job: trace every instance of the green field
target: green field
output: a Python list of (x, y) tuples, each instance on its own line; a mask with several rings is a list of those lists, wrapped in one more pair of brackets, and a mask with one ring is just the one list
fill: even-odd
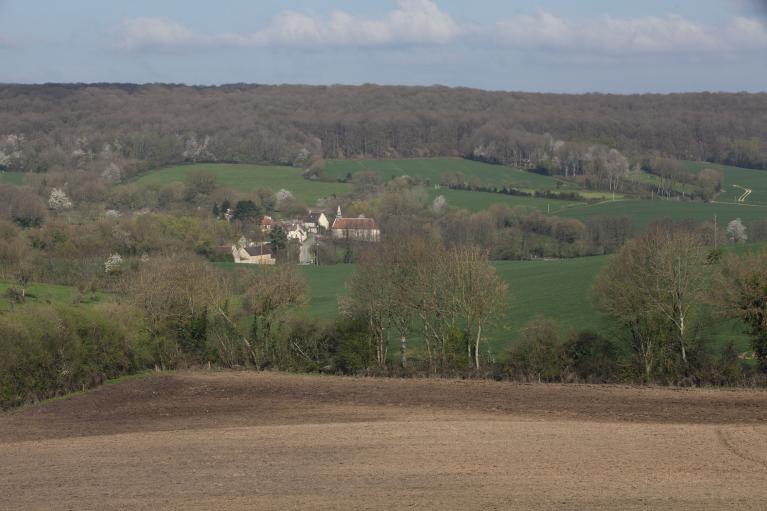
[[(494, 352), (501, 352), (513, 343), (526, 323), (535, 318), (544, 316), (557, 320), (564, 328), (600, 330), (600, 316), (593, 308), (590, 294), (593, 281), (606, 259), (602, 256), (563, 260), (543, 261), (505, 261), (495, 263), (498, 273), (509, 285), (511, 305), (499, 325), (489, 333), (488, 341)], [(314, 316), (325, 316), (337, 314), (338, 297), (345, 293), (344, 284), (354, 270), (353, 265), (303, 267), (310, 290), (311, 299), (309, 313)]]
[(643, 227), (656, 220), (669, 218), (675, 220), (690, 219), (698, 221), (712, 220), (715, 214), (720, 225), (724, 226), (728, 222), (740, 217), (745, 223), (758, 219), (767, 219), (767, 206), (743, 204), (715, 203), (706, 203), (698, 201), (666, 200), (618, 200), (603, 202), (595, 204), (581, 204), (556, 212), (560, 216), (574, 218), (584, 221), (591, 217), (598, 216), (623, 216), (630, 217), (639, 228)]
[(460, 172), (470, 179), (475, 177), (483, 183), (500, 186), (509, 185), (523, 189), (552, 190), (557, 188), (557, 182), (564, 188), (574, 188), (572, 184), (565, 182), (560, 182), (553, 177), (541, 175), (502, 165), (495, 165), (458, 158), (421, 158), (417, 159), (384, 159), (362, 160), (329, 160), (324, 167), (324, 172), (329, 179), (343, 179), (349, 174), (367, 170), (372, 170), (377, 172), (387, 179), (399, 176), (406, 175), (424, 180), (428, 180), (430, 184), (439, 184), (443, 175), (449, 173)]
[(475, 211), (486, 210), (490, 205), (502, 203), (513, 207), (520, 206), (547, 212), (556, 213), (572, 206), (585, 204), (581, 202), (509, 195), (493, 193), (461, 190), (454, 190), (446, 188), (435, 189), (431, 187), (429, 194), (431, 200), (440, 195), (444, 196), (449, 206)]
[[(77, 288), (68, 286), (37, 283), (30, 283), (26, 289), (26, 304), (32, 304), (36, 303), (45, 304), (65, 304), (69, 305), (75, 303), (89, 304), (98, 303), (104, 301), (107, 295), (100, 293), (88, 293), (81, 296)], [(6, 281), (0, 281), (0, 311), (4, 311), (9, 309), (13, 306), (5, 294), (10, 287), (18, 287), (17, 285)]]
[(767, 171), (763, 171), (709, 163), (703, 162), (685, 162), (690, 170), (697, 172), (705, 168), (711, 168), (723, 172), (723, 190), (716, 199), (720, 202), (737, 202), (738, 198), (744, 193), (744, 188), (749, 188), (753, 192), (744, 200), (748, 204), (763, 204), (767, 205)]
[(347, 184), (335, 182), (323, 182), (311, 181), (304, 179), (302, 170), (294, 167), (241, 164), (195, 164), (169, 167), (149, 172), (132, 181), (140, 185), (160, 185), (176, 182), (183, 182), (191, 172), (205, 171), (214, 174), (220, 184), (241, 192), (252, 192), (259, 188), (268, 188), (275, 192), (281, 189), (286, 189), (292, 192), (295, 197), (304, 201), (311, 205), (315, 204), (317, 199), (333, 195), (342, 195), (348, 193), (351, 188)]
[[(527, 322), (539, 316), (545, 316), (559, 321), (564, 328), (598, 329), (600, 320), (597, 312), (593, 309), (590, 294), (592, 282), (604, 263), (606, 257), (589, 257), (575, 259), (548, 261), (507, 261), (495, 263), (500, 276), (508, 282), (511, 299), (511, 306), (500, 323), (488, 336), (488, 341), (496, 353), (502, 351), (512, 343)], [(332, 266), (304, 266), (300, 268), (306, 277), (309, 290), (309, 304), (305, 313), (312, 317), (332, 318), (338, 316), (338, 301), (345, 293), (345, 284), (354, 270), (355, 265), (336, 265)], [(235, 263), (215, 263), (218, 267), (233, 268)]]
[[(593, 307), (591, 293), (594, 280), (609, 256), (600, 256), (571, 259), (540, 261), (504, 261), (495, 263), (498, 273), (509, 284), (510, 307), (497, 327), (488, 334), (487, 342), (494, 353), (501, 353), (516, 342), (521, 331), (528, 322), (538, 317), (545, 317), (555, 320), (566, 330), (592, 330), (605, 333), (606, 324), (601, 316)], [(345, 293), (345, 283), (354, 270), (354, 265), (339, 265), (335, 266), (312, 266), (302, 267), (309, 287), (310, 301), (307, 314), (313, 317), (333, 317), (338, 314), (338, 298)], [(719, 344), (733, 339), (739, 350), (744, 351), (748, 348), (748, 338), (744, 335), (742, 326), (738, 323), (717, 321), (710, 330), (710, 339)], [(764, 248), (760, 245), (746, 245), (739, 247), (739, 252)]]
[(0, 171), (0, 184), (7, 184), (20, 185), (24, 183), (25, 174), (21, 172), (14, 172)]

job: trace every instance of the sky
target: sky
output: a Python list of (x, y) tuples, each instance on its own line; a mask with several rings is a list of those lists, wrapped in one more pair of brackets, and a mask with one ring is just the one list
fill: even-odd
[(215, 2), (188, 0), (0, 0), (0, 83), (81, 82), (165, 82), (195, 84), (256, 83), (444, 85), (515, 91), (629, 93), (707, 91), (767, 91), (767, 0), (649, 0), (635, 1), (595, 0), (281, 0), (219, 0)]

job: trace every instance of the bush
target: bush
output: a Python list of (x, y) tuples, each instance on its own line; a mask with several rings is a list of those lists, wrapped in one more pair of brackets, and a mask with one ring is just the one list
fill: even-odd
[(112, 304), (88, 309), (66, 306), (26, 306), (0, 318), (0, 385), (0, 408), (5, 408), (97, 385), (107, 379), (136, 372), (147, 367), (151, 360), (147, 337), (142, 332), (140, 316), (131, 308)]
[(614, 343), (593, 332), (581, 331), (571, 335), (563, 345), (563, 357), (571, 375), (580, 381), (592, 383), (605, 383), (614, 381), (619, 377), (620, 365), (619, 349)]
[(507, 367), (507, 372), (512, 378), (528, 381), (560, 381), (565, 367), (562, 357), (562, 345), (560, 337), (560, 329), (557, 323), (551, 320), (542, 318), (531, 321), (522, 331), (520, 342), (510, 349)]

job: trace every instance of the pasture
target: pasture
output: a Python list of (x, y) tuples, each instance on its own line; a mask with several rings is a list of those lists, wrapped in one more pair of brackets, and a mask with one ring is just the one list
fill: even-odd
[(387, 179), (405, 175), (427, 181), (431, 184), (439, 184), (444, 174), (460, 172), (468, 179), (476, 179), (483, 183), (499, 186), (508, 185), (527, 190), (553, 190), (559, 188), (575, 188), (572, 184), (558, 180), (552, 177), (533, 173), (503, 165), (496, 165), (459, 158), (418, 158), (414, 159), (377, 159), (355, 160), (329, 160), (323, 170), (328, 178), (338, 180), (362, 171), (371, 170), (377, 172)]
[(444, 196), (449, 206), (468, 210), (474, 212), (485, 210), (493, 204), (505, 204), (511, 207), (523, 207), (551, 213), (564, 212), (567, 208), (586, 203), (573, 201), (521, 196), (484, 192), (448, 189), (443, 187), (439, 189), (429, 188), (428, 193), (431, 201), (438, 196)]
[(706, 203), (698, 201), (670, 200), (626, 200), (606, 201), (594, 204), (580, 204), (557, 211), (556, 215), (586, 221), (589, 217), (602, 216), (623, 216), (631, 218), (637, 227), (642, 228), (654, 221), (664, 219), (706, 221), (712, 221), (715, 214), (720, 225), (725, 226), (727, 222), (740, 217), (747, 225), (750, 220), (767, 219), (767, 206), (731, 203)]
[[(88, 304), (103, 302), (108, 295), (99, 292), (82, 294), (77, 288), (69, 286), (39, 283), (30, 283), (26, 288), (26, 298), (25, 303), (32, 304), (36, 303), (43, 304), (63, 304), (70, 305), (75, 303)], [(6, 281), (0, 281), (0, 312), (7, 310), (14, 306), (6, 295), (9, 289), (13, 287), (18, 288), (17, 284)]]
[(281, 189), (286, 189), (292, 192), (295, 197), (306, 202), (310, 206), (315, 204), (319, 198), (335, 195), (342, 195), (348, 193), (350, 189), (348, 184), (336, 182), (326, 182), (310, 181), (303, 178), (303, 170), (293, 167), (244, 164), (193, 164), (168, 167), (152, 171), (143, 175), (132, 181), (141, 186), (162, 185), (175, 182), (184, 182), (191, 173), (202, 171), (213, 173), (220, 184), (240, 192), (252, 192), (260, 188), (266, 188), (275, 192)]

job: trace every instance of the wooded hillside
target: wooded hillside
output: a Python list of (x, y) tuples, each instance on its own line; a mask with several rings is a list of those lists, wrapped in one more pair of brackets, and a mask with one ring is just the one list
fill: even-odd
[(79, 169), (103, 172), (106, 164), (115, 163), (122, 178), (149, 167), (187, 161), (238, 161), (288, 163), (306, 168), (322, 158), (444, 156), (465, 156), (524, 167), (545, 166), (550, 159), (566, 162), (569, 153), (582, 153), (596, 143), (616, 149), (631, 157), (665, 156), (683, 159), (725, 163), (754, 168), (767, 168), (767, 94), (709, 93), (623, 96), (596, 94), (577, 95), (498, 92), (442, 87), (329, 86), (280, 86), (236, 85), (197, 87), (178, 85), (83, 84), (63, 85), (0, 85), (0, 166), (8, 170), (38, 171)]

